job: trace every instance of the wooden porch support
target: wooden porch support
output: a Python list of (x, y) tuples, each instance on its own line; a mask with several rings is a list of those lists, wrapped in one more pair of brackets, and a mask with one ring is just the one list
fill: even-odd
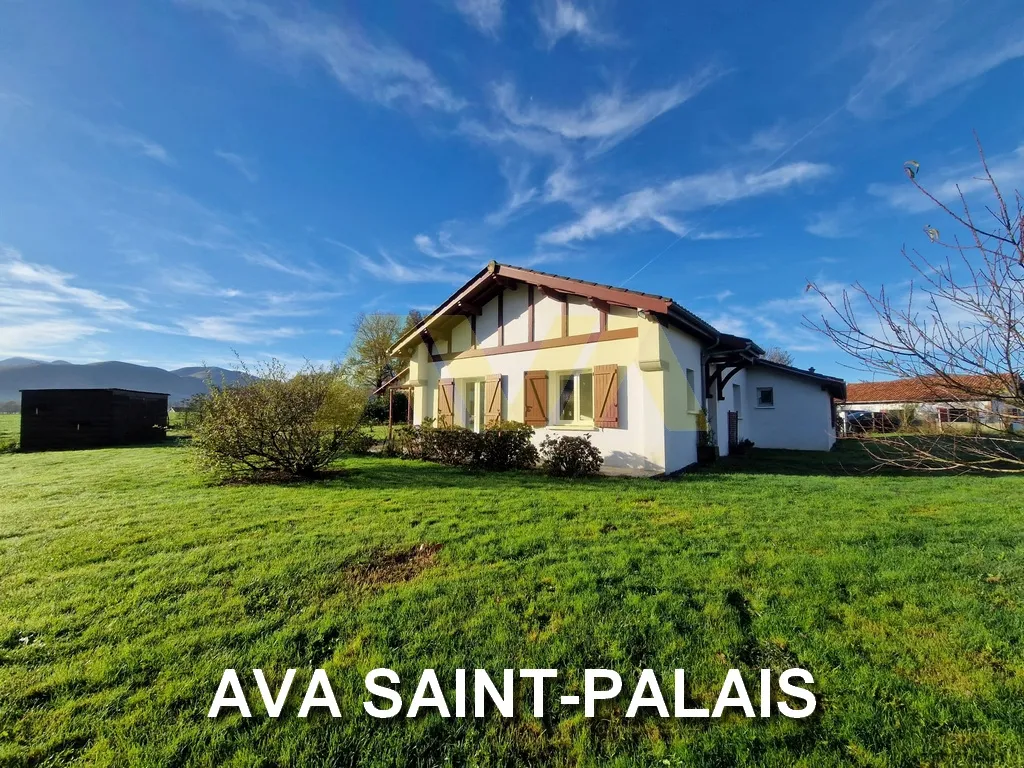
[(711, 362), (707, 362), (706, 367), (705, 377), (708, 394), (715, 392), (719, 401), (725, 400), (724, 390), (727, 384), (735, 374), (748, 366), (745, 364), (733, 364), (731, 369), (723, 378), (723, 373), (728, 364), (718, 364), (714, 373), (709, 373)]
[(412, 425), (414, 389), (413, 386), (389, 387), (389, 407), (388, 430), (388, 436), (387, 441), (390, 442), (393, 436), (394, 412), (394, 395), (395, 391), (402, 391), (406, 393), (407, 401), (406, 425)]

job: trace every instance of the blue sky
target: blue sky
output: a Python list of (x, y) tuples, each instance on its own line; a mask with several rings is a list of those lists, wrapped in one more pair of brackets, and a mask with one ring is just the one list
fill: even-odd
[(854, 378), (825, 339), (801, 327), (801, 317), (820, 308), (808, 280), (834, 290), (848, 283), (907, 285), (900, 247), (928, 245), (921, 227), (942, 222), (901, 175), (904, 160), (919, 160), (922, 182), (947, 198), (977, 173), (972, 131), (978, 131), (999, 181), (1019, 187), (1024, 168), (1024, 7), (1018, 0), (819, 3), (436, 0), (337, 4), (248, 0), (109, 0), (105, 2), (0, 0), (0, 354), (83, 361), (121, 359), (170, 367), (276, 356), (290, 363), (343, 357), (359, 311), (430, 309), (491, 259), (671, 296), (721, 328), (789, 349), (799, 365)]

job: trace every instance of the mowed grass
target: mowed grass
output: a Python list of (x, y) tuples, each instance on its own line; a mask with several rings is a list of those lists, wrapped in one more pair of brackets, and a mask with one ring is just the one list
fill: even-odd
[(20, 414), (0, 414), (0, 450), (7, 446), (20, 440)]
[[(530, 474), (480, 475), (416, 462), (370, 458), (346, 460), (349, 475), (312, 485), (210, 487), (189, 473), (186, 449), (172, 446), (0, 456), (0, 765), (604, 765), (789, 766), (1022, 765), (1024, 758), (1024, 478), (848, 475), (856, 444), (837, 455), (762, 454), (730, 468), (665, 482), (604, 478), (572, 484)], [(556, 702), (560, 693), (581, 693), (583, 668), (618, 669), (629, 691), (643, 667), (658, 670), (669, 698), (672, 668), (685, 668), (692, 698), (710, 707), (730, 666), (742, 669), (753, 690), (758, 668), (804, 667), (815, 675), (819, 710), (806, 720), (725, 718), (711, 721), (623, 717), (628, 695), (602, 706), (594, 720)], [(400, 672), (406, 705), (422, 669), (434, 668), (451, 689), (455, 668), (556, 668), (561, 671), (542, 721), (525, 713), (513, 719), (370, 718), (362, 710), (364, 674), (381, 665)], [(224, 667), (240, 669), (255, 716), (205, 717)], [(295, 717), (312, 668), (327, 668), (343, 717), (316, 710), (306, 721)], [(267, 719), (249, 669), (263, 668), (275, 691), (288, 667), (299, 668), (293, 693), (279, 720)], [(442, 546), (422, 570), (391, 568), (397, 554), (423, 543)]]

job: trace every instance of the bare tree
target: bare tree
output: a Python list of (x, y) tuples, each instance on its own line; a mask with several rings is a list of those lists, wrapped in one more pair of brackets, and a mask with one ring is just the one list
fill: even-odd
[(935, 256), (904, 247), (902, 252), (913, 273), (909, 288), (898, 296), (883, 286), (875, 293), (858, 282), (838, 296), (829, 295), (810, 283), (831, 309), (816, 320), (805, 321), (858, 361), (862, 370), (896, 379), (916, 378), (933, 400), (973, 422), (969, 432), (923, 435), (868, 436), (868, 450), (882, 464), (917, 470), (930, 470), (1024, 472), (1024, 438), (1016, 422), (1024, 408), (1024, 201), (1017, 190), (1008, 201), (993, 177), (979, 141), (982, 174), (975, 180), (992, 196), (978, 220), (961, 189), (956, 187), (959, 204), (950, 207), (918, 182), (918, 164), (912, 161), (905, 166), (910, 182), (952, 220), (953, 238), (943, 239), (938, 229), (926, 224), (925, 231)]
[(792, 367), (794, 360), (793, 355), (779, 346), (772, 346), (766, 352), (763, 358), (771, 362)]

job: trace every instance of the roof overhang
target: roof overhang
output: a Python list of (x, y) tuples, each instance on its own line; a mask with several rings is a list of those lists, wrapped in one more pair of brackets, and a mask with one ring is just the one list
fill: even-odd
[(513, 266), (493, 262), (472, 278), (396, 342), (390, 352), (396, 353), (421, 340), (427, 340), (438, 331), (446, 330), (466, 316), (479, 315), (486, 303), (507, 288), (514, 289), (521, 284), (536, 286), (553, 298), (561, 298), (569, 295), (583, 297), (598, 306), (632, 307), (642, 314), (648, 313), (659, 322), (676, 327), (703, 339), (714, 342), (722, 336), (715, 328), (668, 298), (560, 276)]
[(843, 379), (827, 376), (810, 371), (766, 360), (762, 358), (755, 361), (753, 365), (772, 369), (787, 374), (812, 380), (818, 382), (824, 390), (828, 392), (834, 398), (841, 401), (846, 399), (846, 383)]

